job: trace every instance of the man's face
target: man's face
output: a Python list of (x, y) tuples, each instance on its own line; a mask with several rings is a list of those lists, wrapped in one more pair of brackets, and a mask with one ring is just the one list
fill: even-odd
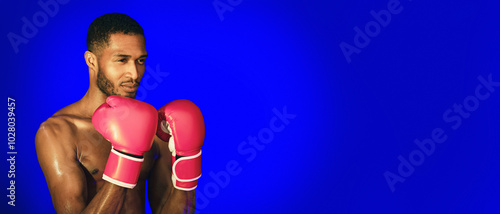
[(102, 49), (99, 58), (98, 56), (99, 67), (97, 79), (97, 87), (107, 96), (116, 95), (135, 98), (140, 81), (145, 71), (145, 67), (144, 63), (147, 57), (144, 37), (141, 35), (128, 35), (120, 33), (110, 35), (109, 46)]

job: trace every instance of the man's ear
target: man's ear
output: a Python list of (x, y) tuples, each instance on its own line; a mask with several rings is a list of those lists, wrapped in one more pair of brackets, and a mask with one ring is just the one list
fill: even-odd
[(89, 70), (89, 71), (92, 70), (93, 72), (97, 72), (98, 68), (97, 60), (97, 56), (93, 53), (87, 50), (84, 55), (87, 66), (88, 64)]

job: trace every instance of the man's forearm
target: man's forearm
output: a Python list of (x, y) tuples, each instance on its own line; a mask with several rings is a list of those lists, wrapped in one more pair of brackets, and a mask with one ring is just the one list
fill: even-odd
[(113, 184), (106, 181), (100, 190), (94, 197), (85, 209), (80, 213), (119, 213), (122, 207), (125, 197), (127, 189)]
[(184, 191), (173, 188), (171, 189), (173, 189), (169, 198), (165, 203), (160, 212), (162, 214), (170, 213), (179, 214), (183, 214), (187, 213), (192, 214), (195, 212), (196, 198), (195, 194), (195, 190), (189, 191)]

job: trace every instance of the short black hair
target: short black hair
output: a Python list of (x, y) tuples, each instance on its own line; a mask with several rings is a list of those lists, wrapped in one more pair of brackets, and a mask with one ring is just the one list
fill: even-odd
[(98, 53), (105, 47), (109, 46), (109, 39), (111, 34), (117, 33), (121, 33), (131, 35), (140, 35), (144, 36), (143, 28), (139, 24), (136, 20), (125, 14), (119, 13), (110, 13), (97, 17), (90, 25), (87, 34), (87, 50), (94, 53)]

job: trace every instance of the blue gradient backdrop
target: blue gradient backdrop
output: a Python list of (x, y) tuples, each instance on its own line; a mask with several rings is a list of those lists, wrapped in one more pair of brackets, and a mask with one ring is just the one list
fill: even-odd
[[(356, 26), (364, 31), (366, 25), (375, 20), (370, 11), (380, 12), (396, 1), (388, 0), (364, 1), (263, 1), (259, 0), (215, 1), (219, 6), (226, 5), (230, 8), (219, 17), (212, 1), (164, 1), (160, 2), (118, 1), (82, 1), (72, 0), (58, 9), (26, 44), (20, 44), (17, 54), (6, 36), (10, 32), (22, 36), (23, 16), (30, 20), (42, 9), (36, 1), (5, 1), (0, 13), (2, 22), (3, 100), (10, 96), (16, 99), (16, 207), (7, 206), (8, 183), (7, 136), (1, 148), (0, 189), (2, 213), (54, 213), (45, 179), (36, 159), (34, 137), (39, 124), (59, 109), (80, 99), (88, 88), (88, 69), (83, 58), (88, 25), (97, 17), (108, 12), (123, 12), (136, 19), (145, 30), (148, 54), (148, 73), (155, 72), (169, 75), (156, 80), (156, 87), (142, 90), (138, 97), (158, 108), (175, 99), (190, 99), (200, 106), (206, 120), (206, 136), (203, 151), (203, 175), (197, 188), (198, 200), (197, 213), (499, 213), (499, 127), (500, 87), (482, 88), (479, 93), (490, 93), (488, 98), (480, 100), (469, 97), (481, 83), (478, 76), (500, 82), (499, 4), (494, 1), (450, 1), (400, 0), (399, 14), (392, 14), (390, 22), (369, 38), (369, 43), (350, 56), (349, 64), (339, 45), (343, 42), (355, 46)], [(436, 145), (430, 155), (417, 156), (424, 153), (413, 141), (428, 139), (435, 128), (442, 128), (447, 141)], [(464, 99), (470, 110), (465, 118), (452, 111), (455, 121), (445, 121), (442, 116), (456, 104), (464, 105)], [(275, 111), (284, 112), (295, 115), (279, 132), (270, 132), (270, 122), (279, 126)], [(392, 192), (384, 174), (389, 172), (400, 177)], [(417, 165), (398, 171), (401, 164), (400, 155), (406, 161), (410, 159)], [(7, 106), (4, 102), (2, 130), (7, 133)], [(268, 142), (255, 147), (249, 144), (249, 138), (260, 138)], [(451, 127), (457, 124), (458, 116), (462, 120), (457, 130)], [(377, 31), (376, 25), (368, 30)]]

